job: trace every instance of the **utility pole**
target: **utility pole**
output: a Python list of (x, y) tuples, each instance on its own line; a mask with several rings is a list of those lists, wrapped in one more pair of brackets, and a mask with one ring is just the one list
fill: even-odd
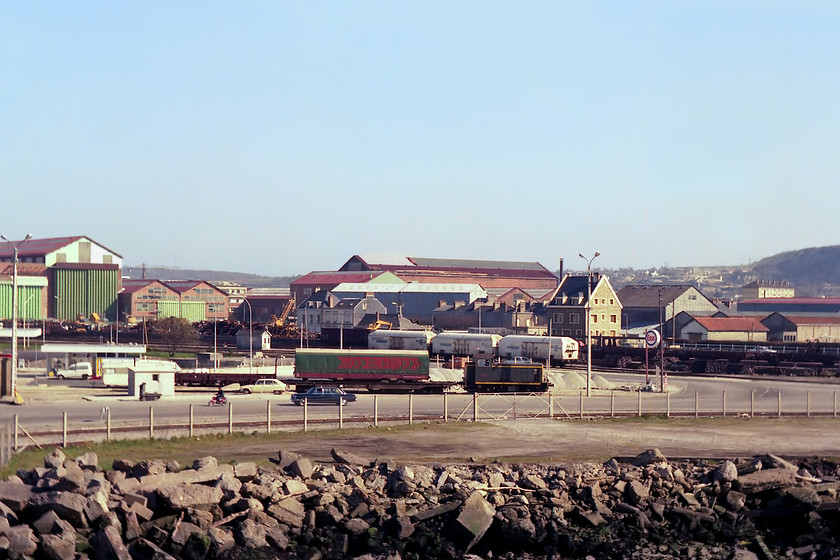
[(18, 359), (17, 330), (18, 310), (17, 306), (18, 300), (18, 279), (17, 268), (18, 262), (19, 246), (31, 239), (31, 235), (27, 234), (25, 238), (16, 244), (12, 242), (4, 236), (0, 235), (1, 238), (11, 244), (13, 249), (13, 274), (12, 297), (12, 325), (11, 358), (12, 362), (11, 369), (11, 394), (14, 402), (18, 403), (18, 398), (16, 388)]

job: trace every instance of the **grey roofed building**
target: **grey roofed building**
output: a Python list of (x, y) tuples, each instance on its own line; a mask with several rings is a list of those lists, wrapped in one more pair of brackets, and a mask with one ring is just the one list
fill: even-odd
[(704, 295), (693, 285), (681, 284), (679, 285), (628, 285), (618, 291), (617, 295), (623, 306), (624, 328), (629, 329), (636, 329), (659, 324), (660, 320), (664, 322), (684, 311), (694, 316), (709, 316), (721, 312), (717, 305)]

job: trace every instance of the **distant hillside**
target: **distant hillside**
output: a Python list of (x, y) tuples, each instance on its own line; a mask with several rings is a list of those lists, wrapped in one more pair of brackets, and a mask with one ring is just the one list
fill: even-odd
[(840, 245), (836, 245), (785, 252), (758, 261), (752, 269), (752, 273), (757, 278), (768, 280), (785, 280), (790, 281), (797, 291), (797, 295), (815, 296), (830, 295), (840, 295)]
[(145, 267), (145, 273), (142, 266), (131, 266), (123, 269), (124, 275), (132, 279), (140, 279), (145, 275), (146, 279), (171, 280), (186, 280), (223, 281), (234, 282), (252, 288), (285, 288), (289, 286), (290, 282), (301, 276), (268, 277), (253, 274), (233, 272), (156, 267)]

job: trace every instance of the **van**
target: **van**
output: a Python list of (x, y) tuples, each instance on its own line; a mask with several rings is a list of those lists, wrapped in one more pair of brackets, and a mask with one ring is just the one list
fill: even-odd
[(56, 369), (54, 372), (55, 377), (59, 379), (73, 378), (80, 379), (87, 379), (93, 376), (92, 366), (90, 362), (83, 362), (71, 363), (67, 368)]

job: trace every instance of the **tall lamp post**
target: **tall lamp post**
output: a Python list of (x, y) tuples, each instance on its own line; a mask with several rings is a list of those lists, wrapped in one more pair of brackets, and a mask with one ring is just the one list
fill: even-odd
[(17, 243), (13, 243), (3, 235), (0, 234), (1, 239), (11, 244), (13, 249), (13, 274), (12, 297), (12, 325), (11, 358), (12, 362), (11, 369), (11, 388), (13, 401), (17, 402), (16, 386), (18, 353), (17, 342), (17, 328), (18, 310), (17, 305), (18, 293), (17, 270), (19, 246), (31, 239), (31, 235), (27, 234), (25, 238)]
[[(253, 351), (253, 333), (252, 308), (250, 303), (247, 298), (243, 298), (244, 303), (248, 304), (249, 312), (249, 374), (252, 373)], [(243, 313), (244, 316), (244, 310)]]
[(578, 255), (587, 262), (587, 290), (586, 313), (586, 325), (587, 347), (587, 366), (586, 393), (587, 397), (591, 396), (591, 318), (590, 314), (591, 304), (591, 265), (593, 260), (601, 255), (597, 250), (589, 260), (582, 253)]

